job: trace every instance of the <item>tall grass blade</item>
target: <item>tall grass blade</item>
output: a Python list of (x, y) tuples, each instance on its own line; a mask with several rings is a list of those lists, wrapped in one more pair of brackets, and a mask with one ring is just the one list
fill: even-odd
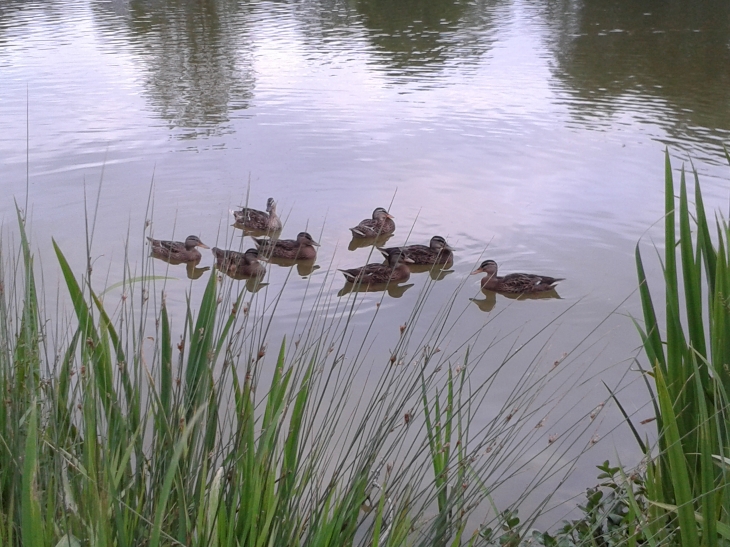
[(22, 493), (22, 511), (21, 520), (23, 545), (30, 547), (44, 547), (44, 540), (43, 527), (37, 481), (38, 465), (38, 440), (37, 435), (38, 421), (36, 405), (34, 403), (29, 410), (27, 417), (27, 433), (25, 445), (25, 452), (23, 466)]
[(662, 371), (657, 369), (655, 378), (658, 398), (662, 414), (664, 427), (662, 433), (666, 439), (665, 443), (671, 470), (671, 479), (679, 521), (680, 532), (683, 546), (690, 547), (698, 545), (699, 541), (694, 516), (692, 489), (690, 485), (689, 474), (680, 436), (678, 423), (674, 411), (674, 407)]
[(191, 417), (188, 421), (179, 440), (176, 444), (171, 459), (170, 457), (169, 466), (157, 500), (157, 506), (149, 542), (149, 547), (158, 547), (162, 533), (162, 524), (167, 508), (167, 502), (172, 488), (172, 484), (178, 471), (178, 463), (184, 451), (188, 448), (187, 443), (190, 436), (195, 429), (196, 424), (204, 412), (205, 408), (201, 406)]

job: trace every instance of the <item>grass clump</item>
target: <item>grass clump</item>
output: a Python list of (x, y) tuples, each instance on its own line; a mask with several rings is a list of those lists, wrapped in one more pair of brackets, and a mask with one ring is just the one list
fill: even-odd
[[(87, 274), (78, 278), (58, 244), (53, 246), (73, 314), (47, 319), (39, 302), (30, 244), (19, 212), (20, 249), (0, 250), (2, 285), (0, 337), (0, 546), (31, 545), (204, 546), (487, 545), (508, 525), (512, 537), (524, 537), (555, 492), (551, 490), (532, 503), (537, 508), (520, 522), (513, 517), (532, 487), (566, 476), (582, 449), (578, 444), (591, 424), (584, 415), (569, 418), (561, 442), (553, 444), (536, 424), (557, 397), (541, 395), (555, 382), (569, 390), (561, 368), (540, 372), (540, 348), (536, 339), (512, 348), (479, 385), (472, 382), (471, 371), (489, 351), (470, 351), (485, 325), (457, 350), (443, 350), (452, 308), (441, 312), (419, 340), (414, 333), (427, 294), (420, 299), (381, 373), (365, 370), (368, 339), (355, 343), (349, 326), (359, 295), (333, 301), (318, 293), (309, 314), (297, 319), (296, 336), (278, 342), (275, 356), (268, 351), (268, 332), (276, 307), (265, 291), (250, 293), (213, 271), (197, 307), (188, 299), (179, 337), (162, 292), (158, 293), (154, 276), (125, 274), (120, 301), (111, 313), (105, 303), (111, 293), (95, 291)], [(474, 426), (476, 413), (517, 353), (523, 355), (532, 342), (538, 350), (488, 425)], [(515, 493), (513, 503), (496, 502), (493, 494), (529, 467), (533, 455), (541, 457), (527, 491)], [(371, 374), (375, 379), (362, 389), (361, 380)]]
[(636, 256), (645, 325), (641, 331), (644, 349), (650, 365), (649, 373), (654, 379), (656, 392), (652, 394), (659, 433), (658, 455), (648, 460), (646, 491), (649, 508), (642, 534), (646, 541), (657, 544), (706, 545), (722, 545), (730, 542), (730, 371), (730, 255), (728, 221), (718, 218), (715, 223), (713, 237), (704, 207), (698, 176), (694, 171), (694, 210), (691, 211), (684, 169), (682, 169), (677, 200), (670, 161), (667, 153), (665, 175), (665, 250), (663, 262), (665, 292), (664, 297), (666, 328), (661, 330), (638, 246)]

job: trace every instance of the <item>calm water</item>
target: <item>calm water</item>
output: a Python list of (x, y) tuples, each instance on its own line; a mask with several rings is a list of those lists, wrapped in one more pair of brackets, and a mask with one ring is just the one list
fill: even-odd
[[(92, 212), (101, 184), (93, 248), (95, 284), (102, 287), (120, 280), (127, 238), (134, 268), (147, 253), (143, 235), (181, 239), (194, 233), (211, 246), (249, 247), (230, 226), (230, 210), (246, 201), (262, 209), (268, 196), (277, 198), (288, 238), (307, 228), (322, 245), (317, 270), (305, 279), (291, 274), (276, 316), (274, 339), (292, 330), (306, 290), (322, 287), (332, 298), (344, 284), (332, 270), (366, 264), (370, 249), (348, 250), (349, 228), (383, 205), (395, 216), (398, 229), (388, 244), (425, 243), (437, 233), (458, 249), (452, 273), (434, 283), (422, 316), (427, 321), (454, 298), (460, 311), (451, 343), (456, 346), (489, 319), (489, 340), (514, 331), (527, 337), (552, 320), (558, 326), (539, 355), (547, 364), (579, 346), (570, 361), (583, 374), (566, 405), (583, 413), (607, 397), (600, 378), (614, 385), (626, 374), (624, 404), (642, 419), (651, 415), (630, 361), (640, 343), (627, 314), (639, 315), (633, 254), (638, 238), (661, 240), (661, 231), (651, 228), (663, 212), (663, 150), (668, 146), (677, 167), (691, 158), (704, 181), (708, 207), (725, 205), (730, 174), (721, 147), (730, 140), (730, 4), (724, 1), (648, 2), (580, 0), (539, 3), (524, 1), (369, 0), (292, 2), (69, 0), (3, 0), (0, 9), (0, 206), (4, 232), (14, 231), (14, 197), (27, 211), (46, 282), (55, 287), (57, 274), (49, 243), (53, 235), (79, 273), (84, 269), (84, 194)], [(500, 296), (486, 303), (474, 276), (458, 287), (483, 258), (497, 259), (503, 272), (529, 271), (567, 278), (559, 287), (560, 299), (516, 302)], [(427, 274), (414, 274), (400, 297), (365, 294), (354, 328), (369, 324), (376, 303), (382, 299), (371, 356), (374, 369), (382, 367), (422, 289), (431, 282)], [(569, 484), (575, 494), (594, 482), (593, 464), (619, 455), (625, 465), (637, 460), (634, 444), (625, 431), (610, 433), (619, 416), (612, 408), (587, 434), (603, 437)], [(208, 273), (191, 283), (182, 268), (155, 263), (155, 272), (180, 278), (167, 284), (168, 304), (181, 317), (187, 290), (200, 295)], [(291, 270), (270, 265), (269, 292), (283, 286)], [(504, 352), (481, 362), (485, 376)], [(213, 264), (206, 253), (201, 266)]]

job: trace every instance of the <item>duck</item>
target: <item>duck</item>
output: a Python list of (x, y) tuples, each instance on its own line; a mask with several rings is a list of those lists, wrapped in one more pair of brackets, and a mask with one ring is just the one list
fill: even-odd
[(198, 262), (201, 258), (201, 254), (196, 247), (209, 248), (196, 235), (189, 235), (184, 242), (175, 241), (159, 240), (147, 237), (151, 247), (152, 254), (158, 258), (171, 262)]
[(371, 219), (364, 219), (356, 226), (350, 229), (354, 238), (373, 238), (393, 233), (395, 229), (394, 217), (387, 212), (384, 208), (378, 207), (373, 211)]
[(239, 211), (232, 211), (235, 220), (235, 224), (246, 229), (264, 232), (273, 232), (280, 231), (283, 227), (280, 219), (276, 213), (276, 201), (270, 197), (267, 201), (266, 212), (261, 211), (249, 208), (244, 208)]
[(377, 263), (372, 263), (362, 267), (344, 270), (340, 269), (348, 282), (353, 283), (359, 283), (366, 285), (384, 284), (389, 282), (396, 283), (407, 281), (410, 276), (409, 264), (414, 261), (398, 250), (394, 250), (387, 254), (387, 264)]
[(316, 247), (321, 245), (313, 240), (312, 236), (306, 232), (300, 232), (295, 240), (290, 239), (286, 240), (276, 240), (260, 238), (253, 238), (259, 252), (265, 255), (274, 258), (301, 260), (312, 260), (316, 258), (317, 252)]
[(558, 282), (563, 281), (565, 278), (557, 278), (533, 274), (519, 273), (515, 273), (509, 274), (503, 277), (497, 276), (498, 266), (494, 260), (485, 260), (479, 267), (471, 273), (472, 275), (480, 273), (487, 273), (486, 277), (482, 278), (481, 283), (482, 289), (506, 293), (534, 293), (552, 290)]
[(254, 248), (248, 249), (245, 253), (229, 250), (225, 250), (215, 247), (211, 249), (215, 258), (217, 267), (231, 276), (247, 278), (258, 277), (262, 277), (266, 271), (265, 267), (259, 262), (259, 251)]
[(412, 245), (389, 248), (378, 248), (386, 258), (391, 251), (396, 250), (403, 252), (412, 260), (414, 264), (419, 265), (446, 264), (453, 261), (453, 248), (451, 248), (443, 237), (437, 235), (431, 238), (429, 246), (421, 245)]

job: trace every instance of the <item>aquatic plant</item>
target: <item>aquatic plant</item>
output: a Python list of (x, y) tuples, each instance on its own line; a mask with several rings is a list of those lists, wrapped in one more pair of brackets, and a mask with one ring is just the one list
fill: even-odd
[(665, 330), (659, 322), (639, 246), (635, 250), (645, 324), (639, 327), (649, 368), (646, 374), (654, 380), (655, 392), (648, 381), (657, 419), (658, 447), (655, 456), (637, 435), (637, 440), (647, 454), (646, 494), (650, 511), (638, 534), (641, 539), (653, 544), (720, 545), (730, 541), (730, 398), (730, 371), (727, 366), (730, 359), (730, 255), (727, 220), (717, 217), (713, 237), (706, 215), (698, 175), (694, 170), (694, 210), (691, 214), (684, 167), (681, 172), (678, 200), (675, 195), (673, 174), (668, 153), (665, 162), (665, 248), (662, 266), (665, 286), (664, 302)]

